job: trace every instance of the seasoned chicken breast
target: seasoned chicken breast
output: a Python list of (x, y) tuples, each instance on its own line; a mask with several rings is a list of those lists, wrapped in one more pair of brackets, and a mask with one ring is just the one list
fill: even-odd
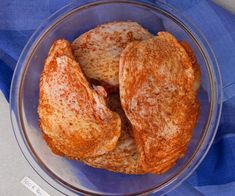
[(111, 22), (99, 26), (83, 34), (76, 39), (72, 44), (72, 46), (76, 60), (78, 61), (82, 69), (88, 78), (101, 82), (101, 85), (108, 89), (113, 88), (117, 90), (119, 82), (118, 76), (119, 68), (119, 61), (120, 55), (122, 51), (130, 42), (138, 40), (146, 40), (154, 36), (146, 30), (137, 23), (135, 22)]
[(44, 66), (44, 69), (40, 79), (40, 87), (38, 111), (39, 117), (39, 123), (47, 142), (53, 142), (53, 151), (71, 158), (77, 158), (77, 159), (101, 155), (114, 149), (121, 134), (121, 121), (119, 115), (108, 108), (105, 100), (106, 92), (101, 86), (95, 86), (91, 87), (87, 81), (78, 63), (74, 60), (69, 42), (62, 40), (57, 40), (52, 46), (50, 50)]
[(138, 153), (136, 145), (134, 139), (132, 135), (132, 127), (125, 115), (125, 114), (121, 107), (120, 99), (118, 94), (111, 94), (108, 99), (109, 101), (109, 105), (111, 109), (119, 114), (122, 120), (122, 130), (121, 135), (118, 141), (116, 148), (112, 151), (100, 156), (92, 157), (81, 160), (82, 161), (90, 166), (109, 170), (116, 172), (124, 173), (129, 174), (143, 174), (144, 172), (140, 164), (140, 154)]
[(174, 36), (166, 32), (160, 32), (155, 38), (129, 44), (122, 53), (120, 61), (119, 81), (120, 85), (120, 93), (121, 103), (124, 110), (133, 127), (133, 132), (140, 156), (140, 163), (143, 167), (143, 171), (158, 174), (165, 172), (174, 166), (177, 160), (185, 154), (189, 142), (192, 136), (192, 132), (197, 120), (199, 111), (199, 104), (197, 98), (197, 93), (200, 82), (200, 75), (196, 63), (192, 62), (192, 58)]
[[(121, 107), (119, 96), (118, 94), (111, 94), (108, 98), (109, 105), (111, 110), (117, 112), (120, 116), (122, 120), (122, 128), (121, 135), (119, 139), (115, 148), (111, 151), (102, 155), (81, 159), (77, 159), (83, 162), (92, 167), (104, 169), (109, 170), (114, 172), (130, 174), (143, 174), (145, 173), (142, 168), (140, 164), (140, 154), (137, 149), (134, 139), (132, 135), (132, 127), (125, 115), (125, 114)], [(64, 155), (57, 147), (54, 141), (46, 135), (44, 137), (47, 143), (55, 154)]]

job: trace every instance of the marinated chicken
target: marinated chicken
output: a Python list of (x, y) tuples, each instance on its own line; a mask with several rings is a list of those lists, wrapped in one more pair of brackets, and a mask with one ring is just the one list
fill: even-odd
[(39, 115), (39, 123), (42, 130), (48, 143), (53, 143), (52, 149), (56, 152), (68, 157), (79, 159), (89, 157), (98, 156), (113, 150), (116, 146), (121, 133), (121, 121), (119, 115), (108, 108), (106, 101), (106, 93), (103, 87), (99, 86), (91, 86), (87, 81), (79, 65), (74, 59), (69, 41), (59, 40), (52, 45), (45, 63), (43, 72), (40, 79), (40, 87), (38, 113)]
[(145, 172), (154, 173), (159, 174), (165, 172), (174, 166), (179, 158), (183, 157), (187, 149), (188, 144), (192, 136), (192, 132), (197, 120), (199, 111), (199, 104), (197, 98), (197, 94), (200, 82), (200, 75), (197, 67), (197, 63), (192, 61), (194, 58), (188, 54), (184, 47), (178, 42), (174, 36), (166, 32), (159, 32), (157, 37), (143, 41), (131, 43), (126, 47), (121, 56), (119, 76), (121, 104), (125, 112), (133, 127), (133, 132), (140, 156), (140, 162)]
[(112, 87), (113, 91), (118, 90), (119, 78), (119, 63), (120, 55), (122, 51), (130, 42), (144, 40), (154, 36), (146, 30), (136, 22), (111, 22), (99, 26), (83, 34), (76, 39), (72, 44), (73, 49), (76, 60), (78, 61), (86, 76), (89, 78), (100, 82), (100, 84), (109, 89)]

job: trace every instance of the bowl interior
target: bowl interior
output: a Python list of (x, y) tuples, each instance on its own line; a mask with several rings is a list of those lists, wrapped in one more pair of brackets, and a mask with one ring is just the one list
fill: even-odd
[[(208, 66), (202, 51), (190, 34), (190, 29), (186, 30), (183, 25), (176, 21), (167, 13), (162, 12), (160, 9), (154, 9), (140, 4), (122, 3), (105, 3), (93, 6), (89, 6), (74, 9), (67, 14), (61, 17), (54, 23), (50, 24), (50, 26), (44, 34), (38, 41), (23, 65), (24, 73), (21, 79), (21, 85), (19, 97), (19, 114), (21, 117), (22, 130), (27, 143), (36, 161), (45, 171), (49, 175), (69, 189), (75, 192), (81, 190), (99, 194), (114, 195), (133, 194), (143, 192), (147, 190), (164, 188), (173, 179), (177, 179), (178, 177), (186, 167), (190, 167), (190, 161), (195, 158), (197, 149), (207, 131), (208, 121), (210, 115), (211, 103), (213, 99), (211, 92), (211, 82)], [(128, 21), (126, 20), (136, 21), (155, 35), (159, 31), (168, 31), (174, 34), (180, 40), (186, 40), (192, 47), (197, 57), (198, 62), (201, 68), (201, 86), (199, 96), (201, 107), (200, 116), (187, 152), (184, 158), (178, 161), (176, 166), (166, 173), (161, 175), (126, 175), (89, 167), (77, 161), (69, 160), (65, 158), (54, 155), (50, 150), (42, 138), (42, 135), (38, 125), (38, 116), (37, 111), (39, 91), (39, 80), (48, 51), (53, 41), (59, 38), (64, 38), (71, 41), (81, 34), (100, 24), (111, 21)]]

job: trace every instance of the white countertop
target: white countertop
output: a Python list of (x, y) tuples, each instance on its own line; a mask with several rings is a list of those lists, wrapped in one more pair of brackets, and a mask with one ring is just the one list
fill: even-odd
[(22, 153), (19, 148), (12, 129), (10, 118), (9, 109), (9, 105), (3, 95), (0, 90), (0, 134), (1, 132), (0, 141), (0, 196), (17, 196), (15, 195), (23, 196), (30, 196), (35, 195), (20, 183), (21, 180), (26, 176), (33, 180), (37, 184), (45, 191), (52, 196), (56, 195), (57, 196), (61, 196), (63, 195), (52, 187), (37, 174), (32, 168), (24, 157)]

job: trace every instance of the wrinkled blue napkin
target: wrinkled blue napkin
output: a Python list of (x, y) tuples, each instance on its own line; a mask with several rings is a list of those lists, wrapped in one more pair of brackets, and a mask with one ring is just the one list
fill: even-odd
[[(183, 14), (191, 19), (199, 28), (206, 37), (213, 49), (217, 57), (220, 67), (224, 84), (224, 100), (221, 120), (218, 132), (215, 140), (209, 152), (204, 160), (198, 168), (188, 180), (181, 186), (166, 195), (183, 195), (187, 194), (194, 195), (235, 195), (235, 104), (235, 16), (231, 13), (216, 5), (213, 2), (204, 0), (183, 0), (179, 1), (165, 0), (161, 0), (178, 9)], [(22, 50), (27, 41), (35, 29), (40, 23), (54, 12), (72, 1), (66, 0), (21, 0), (0, 0), (0, 89), (8, 100), (9, 98), (9, 92), (12, 75), (17, 61)]]

